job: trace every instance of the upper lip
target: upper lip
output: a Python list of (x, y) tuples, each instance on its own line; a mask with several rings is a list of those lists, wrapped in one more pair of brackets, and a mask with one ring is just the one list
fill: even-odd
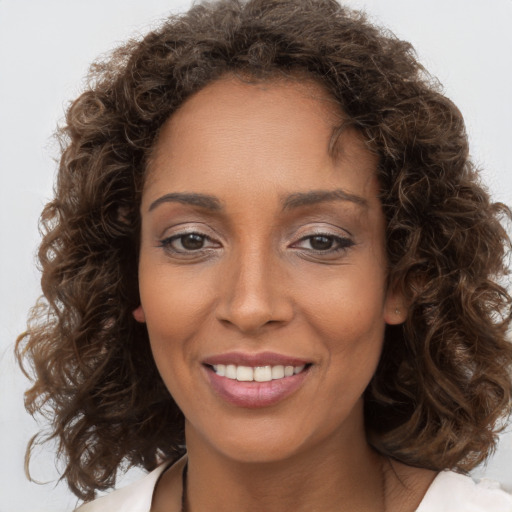
[(279, 365), (288, 366), (302, 366), (311, 362), (300, 358), (272, 352), (251, 353), (235, 352), (226, 353), (209, 356), (203, 360), (203, 364), (211, 366), (221, 364), (231, 364), (239, 366), (259, 367), (262, 366), (275, 366)]

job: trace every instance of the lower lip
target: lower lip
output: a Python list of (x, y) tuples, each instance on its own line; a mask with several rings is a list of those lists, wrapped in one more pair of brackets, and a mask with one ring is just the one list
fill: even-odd
[(215, 392), (222, 398), (230, 404), (240, 407), (249, 408), (259, 408), (268, 407), (278, 403), (286, 398), (296, 391), (302, 384), (306, 378), (308, 373), (308, 368), (299, 373), (292, 376), (265, 382), (242, 382), (217, 375), (210, 367), (206, 367), (206, 372), (211, 385)]

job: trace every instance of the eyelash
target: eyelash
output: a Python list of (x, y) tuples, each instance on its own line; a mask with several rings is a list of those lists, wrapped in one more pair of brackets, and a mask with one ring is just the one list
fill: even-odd
[(316, 254), (334, 254), (345, 251), (351, 247), (355, 245), (354, 241), (349, 238), (331, 234), (329, 233), (317, 233), (308, 235), (300, 239), (291, 246), (295, 246), (301, 242), (308, 240), (312, 240), (316, 238), (325, 238), (331, 241), (338, 246), (335, 248), (328, 248), (327, 250), (311, 249), (306, 249)]
[[(208, 236), (202, 233), (193, 231), (191, 232), (185, 232), (176, 234), (161, 240), (159, 246), (168, 252), (178, 255), (200, 255), (204, 253), (221, 245)], [(327, 233), (315, 233), (301, 238), (289, 247), (301, 249), (306, 253), (317, 255), (333, 255), (345, 251), (356, 244), (349, 238)], [(311, 248), (307, 250), (296, 245), (308, 240), (311, 241), (316, 238), (324, 238), (336, 245), (335, 248), (330, 247), (325, 250)], [(183, 247), (183, 239), (188, 236), (195, 236), (200, 238), (203, 244), (207, 241), (212, 242), (216, 247), (200, 247), (196, 249), (187, 249)], [(174, 248), (173, 243), (178, 240), (181, 240), (182, 249)]]
[[(160, 247), (169, 252), (177, 254), (185, 254), (196, 255), (203, 252), (211, 249), (211, 247), (206, 248), (202, 247), (195, 250), (180, 249), (176, 249), (172, 244), (177, 240), (184, 239), (187, 236), (196, 235), (194, 236), (200, 237), (203, 241), (207, 241), (214, 242), (213, 239), (204, 234), (197, 232), (191, 231), (193, 232), (184, 232), (176, 234), (161, 240), (160, 243)], [(183, 240), (181, 244), (183, 248)], [(220, 245), (219, 244), (215, 242), (216, 245)]]

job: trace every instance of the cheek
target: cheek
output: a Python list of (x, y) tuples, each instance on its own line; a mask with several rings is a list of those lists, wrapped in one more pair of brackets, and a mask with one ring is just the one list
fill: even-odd
[(331, 380), (335, 385), (334, 394), (341, 380), (344, 390), (353, 389), (356, 396), (363, 392), (373, 375), (379, 362), (382, 349), (385, 326), (378, 309), (372, 315), (371, 308), (362, 311), (352, 307), (347, 307), (341, 314), (337, 308), (331, 308), (329, 319), (323, 322), (320, 316), (313, 324), (317, 331), (317, 339), (323, 340), (324, 348), (327, 353), (328, 369), (331, 374)]
[(373, 338), (372, 333), (376, 332), (381, 333), (384, 328), (384, 307), (385, 303), (384, 276), (380, 270), (375, 270), (368, 266), (360, 267), (347, 265), (321, 279), (316, 279), (316, 286), (311, 286), (311, 281), (305, 282), (300, 286), (304, 289), (299, 294), (303, 297), (302, 308), (310, 323), (323, 333), (326, 339), (337, 340), (340, 349), (351, 340)]
[[(204, 323), (208, 308), (207, 303), (211, 302), (204, 279), (196, 280), (191, 280), (186, 272), (172, 272), (164, 265), (157, 271), (152, 266), (152, 272), (148, 272), (147, 267), (138, 272), (141, 277), (139, 285), (141, 301), (149, 336), (152, 353), (159, 371), (168, 388), (176, 399), (176, 382), (189, 380), (185, 370), (197, 357), (196, 341), (194, 337), (199, 325)], [(141, 267), (145, 263), (141, 260)]]
[(334, 395), (341, 384), (345, 389), (352, 388), (355, 395), (362, 393), (376, 369), (382, 349), (385, 328), (384, 313), (384, 277), (381, 271), (373, 271), (369, 266), (362, 269), (348, 266), (339, 270), (336, 279), (334, 276), (313, 288), (309, 286), (309, 294), (301, 294), (308, 299), (302, 302), (302, 311), (309, 328), (313, 330), (313, 337), (321, 343), (320, 349), (324, 353), (333, 388)]
[(179, 301), (174, 299), (174, 294), (167, 293), (160, 296), (160, 300), (153, 299), (145, 302), (146, 321), (153, 358), (162, 379), (169, 392), (180, 409), (186, 414), (188, 404), (194, 403), (193, 391), (196, 384), (193, 379), (189, 369), (198, 358), (193, 335), (198, 318), (190, 312), (194, 309), (192, 301), (189, 308), (183, 300)]
[(371, 338), (374, 331), (381, 331), (384, 326), (383, 310), (381, 297), (376, 297), (358, 290), (357, 296), (344, 294), (337, 289), (337, 293), (327, 294), (310, 307), (308, 316), (311, 325), (323, 333), (322, 337), (339, 342), (340, 348), (351, 340)]
[[(208, 278), (210, 274), (206, 272), (199, 272), (195, 269), (191, 270), (185, 268), (172, 271), (164, 264), (157, 271), (153, 270), (149, 272), (143, 268), (139, 271), (140, 279), (139, 285), (141, 301), (144, 311), (150, 338), (168, 341), (183, 340), (187, 338), (198, 324), (202, 323), (212, 301), (211, 292), (212, 286)], [(144, 263), (142, 260), (141, 267)]]

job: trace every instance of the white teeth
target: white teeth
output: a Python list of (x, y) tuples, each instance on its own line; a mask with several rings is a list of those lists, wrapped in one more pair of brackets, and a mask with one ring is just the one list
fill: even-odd
[(261, 367), (255, 367), (254, 370), (254, 381), (260, 382), (264, 382), (271, 381), (272, 379), (272, 371), (271, 366), (265, 366)]
[(229, 364), (231, 365), (226, 365), (225, 372), (225, 377), (236, 380), (237, 376), (237, 369), (236, 365)]
[(284, 369), (284, 370), (285, 377), (289, 377), (293, 375), (294, 375), (294, 367), (292, 366), (286, 366)]
[(271, 365), (254, 367), (244, 366), (218, 364), (219, 365), (213, 365), (212, 367), (216, 374), (231, 379), (246, 382), (256, 381), (257, 382), (267, 382), (273, 380), (281, 379), (286, 377), (290, 377), (303, 371), (306, 365), (295, 366), (283, 366), (283, 365), (269, 366)]
[(278, 366), (273, 366), (271, 369), (271, 373), (272, 379), (279, 379), (284, 377), (285, 376), (284, 367), (283, 365), (276, 365)]
[(252, 367), (242, 366), (238, 366), (236, 372), (236, 380), (241, 381), (253, 381), (254, 373), (254, 371)]

